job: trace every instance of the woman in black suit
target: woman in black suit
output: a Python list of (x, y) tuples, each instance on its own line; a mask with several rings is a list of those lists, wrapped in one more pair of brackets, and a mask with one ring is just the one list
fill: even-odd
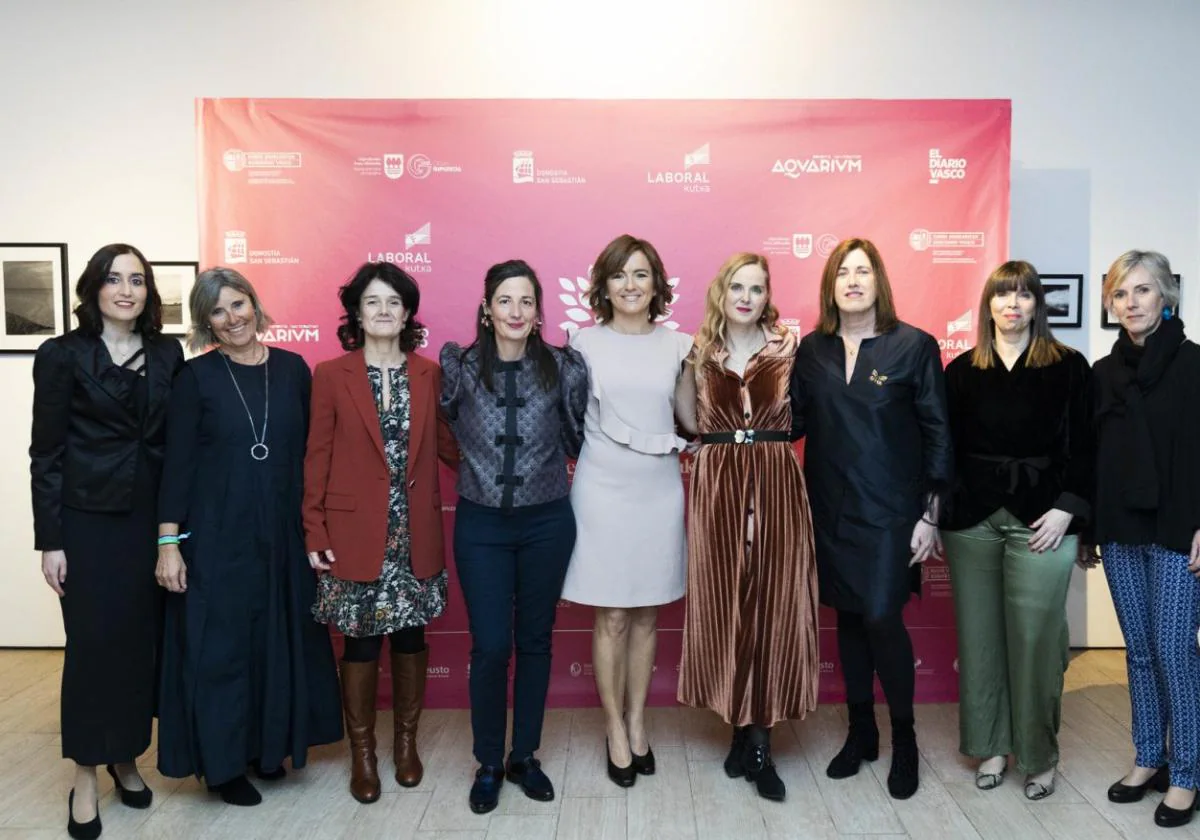
[(76, 285), (78, 329), (43, 343), (35, 356), (31, 467), (36, 549), (42, 552), (42, 573), (61, 601), (66, 639), (61, 696), (62, 754), (77, 764), (70, 800), (68, 830), (74, 838), (94, 838), (100, 835), (96, 766), (106, 764), (126, 806), (148, 808), (152, 795), (133, 762), (149, 747), (154, 706), (160, 596), (154, 579), (157, 493), (162, 464), (166, 407), (173, 376), (183, 363), (179, 342), (161, 336), (161, 302), (150, 265), (135, 247), (114, 243), (95, 252)]

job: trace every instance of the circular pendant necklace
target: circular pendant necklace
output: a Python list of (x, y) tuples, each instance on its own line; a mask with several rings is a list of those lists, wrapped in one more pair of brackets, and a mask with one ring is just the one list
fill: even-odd
[(261, 435), (256, 432), (252, 415), (242, 392), (238, 384), (227, 355), (222, 351), (221, 355), (224, 360), (232, 382), (245, 410), (250, 423), (254, 443), (250, 448), (250, 456), (257, 461), (265, 461), (269, 455), (269, 447), (265, 444), (269, 415), (269, 366), (265, 357), (262, 365), (264, 369), (264, 418)]

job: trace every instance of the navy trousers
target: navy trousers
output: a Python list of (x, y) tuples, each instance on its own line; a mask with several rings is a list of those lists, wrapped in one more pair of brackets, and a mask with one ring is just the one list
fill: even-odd
[(454, 547), (456, 566), (468, 613), (472, 642), (469, 682), (474, 754), (481, 765), (500, 767), (503, 762), (506, 731), (508, 668), (514, 647), (516, 651), (513, 696), (513, 724), (512, 753), (520, 759), (534, 752), (540, 745), (551, 662), (551, 642), (557, 604), (576, 537), (575, 521), (568, 496), (551, 502), (506, 510), (478, 505), (460, 497), (456, 512)]
[(1200, 581), (1187, 571), (1188, 557), (1156, 545), (1125, 545), (1113, 543), (1102, 546), (1102, 559), (1126, 645), (1128, 677), (1132, 709), (1132, 726), (1137, 766), (1155, 768), (1169, 763), (1171, 785), (1195, 790), (1200, 780), (1200, 652), (1197, 647), (1197, 628), (1200, 623)]

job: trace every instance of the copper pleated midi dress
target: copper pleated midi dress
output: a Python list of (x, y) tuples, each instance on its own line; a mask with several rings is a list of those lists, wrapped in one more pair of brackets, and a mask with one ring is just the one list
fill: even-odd
[[(819, 672), (817, 629), (817, 586), (812, 525), (803, 471), (793, 446), (785, 440), (747, 444), (704, 444), (697, 455), (690, 484), (687, 536), (690, 549), (679, 698), (684, 704), (713, 710), (729, 724), (770, 726), (781, 720), (802, 718), (816, 707)], [(742, 378), (725, 368), (723, 353), (705, 361), (698, 378), (697, 419), (701, 434), (749, 429), (789, 432), (791, 428), (789, 385), (796, 346), (794, 336), (769, 334), (766, 347), (751, 359)]]

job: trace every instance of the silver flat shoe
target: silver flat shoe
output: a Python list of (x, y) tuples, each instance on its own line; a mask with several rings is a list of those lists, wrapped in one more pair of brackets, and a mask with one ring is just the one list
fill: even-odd
[(1035, 781), (1026, 781), (1024, 789), (1024, 793), (1027, 799), (1034, 801), (1045, 799), (1054, 793), (1055, 789), (1055, 784), (1053, 778), (1048, 786)]

